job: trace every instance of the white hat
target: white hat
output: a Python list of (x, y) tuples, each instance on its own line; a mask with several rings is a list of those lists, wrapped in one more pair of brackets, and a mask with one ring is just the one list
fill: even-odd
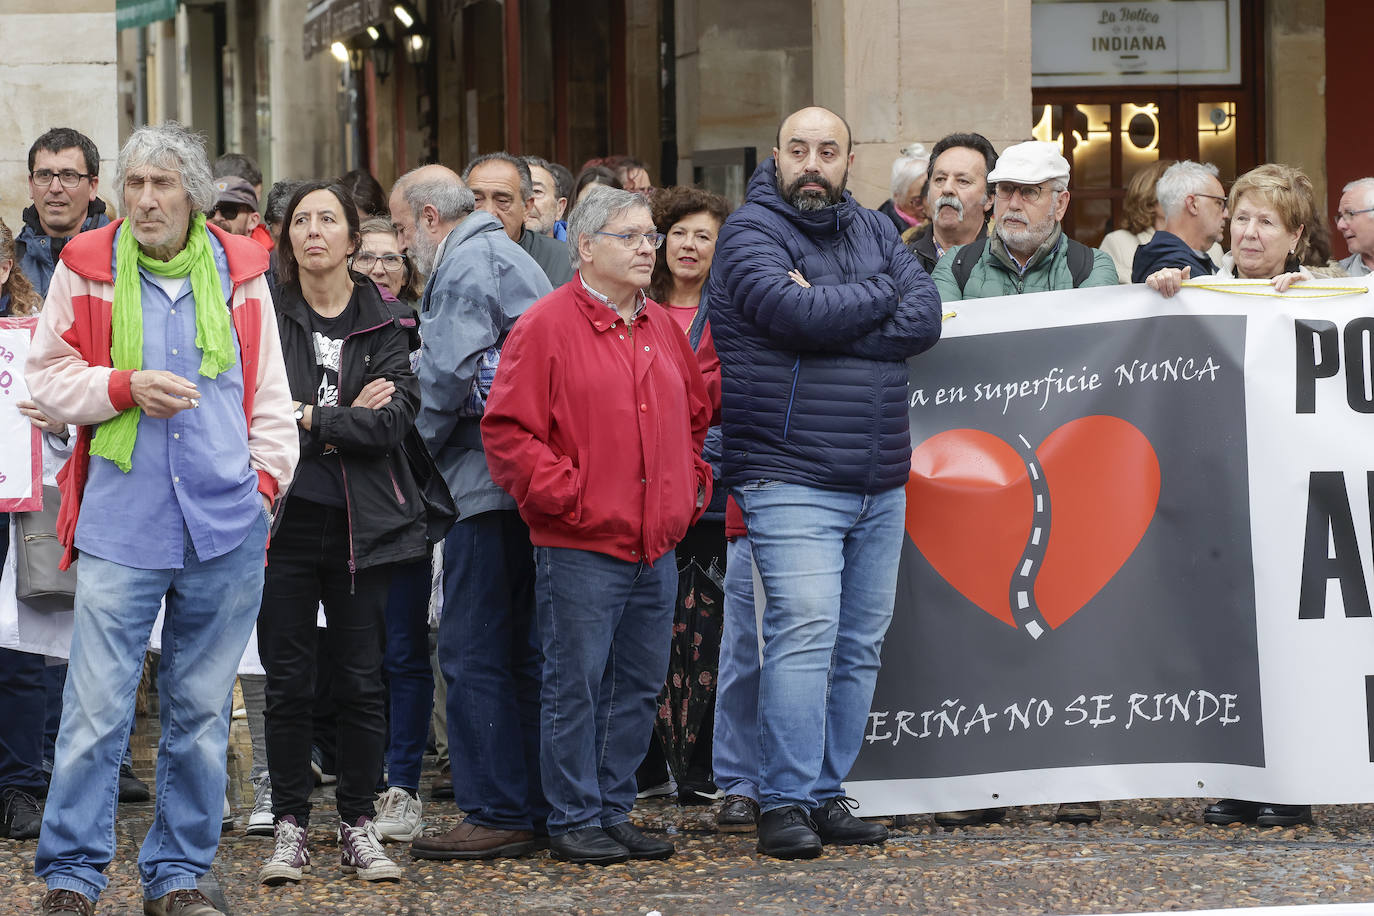
[(1026, 141), (1006, 148), (998, 158), (995, 168), (987, 177), (988, 184), (1004, 181), (1027, 185), (1039, 184), (1050, 179), (1060, 178), (1067, 181), (1070, 175), (1070, 166), (1054, 144), (1040, 141)]

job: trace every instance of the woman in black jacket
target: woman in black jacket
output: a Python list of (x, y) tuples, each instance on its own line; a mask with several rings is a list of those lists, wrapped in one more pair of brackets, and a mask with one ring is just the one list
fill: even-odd
[(313, 684), (315, 680), (317, 607), (323, 602), (338, 724), (337, 748), (339, 835), (342, 869), (366, 880), (399, 880), (402, 870), (385, 856), (372, 825), (374, 791), (381, 777), (386, 730), (382, 676), (383, 617), (393, 564), (426, 555), (425, 507), (400, 448), (418, 409), (419, 389), (409, 357), (418, 344), (417, 321), (408, 306), (384, 301), (371, 281), (351, 273), (346, 260), (358, 245), (358, 215), (346, 190), (334, 184), (307, 181), (288, 203), (278, 266), (278, 323), (300, 437), (301, 459), (271, 540), (258, 631), (259, 649), (266, 675), (266, 741), (273, 796), (276, 848), (259, 875), (265, 885), (298, 881), (309, 865), (305, 836), (310, 809)]

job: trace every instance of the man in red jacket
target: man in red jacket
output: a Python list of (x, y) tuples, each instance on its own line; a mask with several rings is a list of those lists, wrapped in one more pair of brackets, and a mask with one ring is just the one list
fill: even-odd
[(550, 847), (555, 859), (599, 865), (672, 856), (672, 844), (642, 835), (628, 820), (636, 795), (635, 770), (646, 751), (669, 653), (677, 578), (674, 548), (710, 500), (712, 471), (700, 455), (712, 410), (695, 355), (670, 315), (644, 295), (663, 236), (656, 231), (648, 204), (638, 194), (599, 186), (579, 203), (568, 228), (570, 255), (579, 275), (532, 306), (516, 323), (507, 340), (481, 425), (487, 460), (493, 479), (515, 499), (535, 545), (537, 621), (545, 658), (541, 703), (541, 774), (548, 802)]

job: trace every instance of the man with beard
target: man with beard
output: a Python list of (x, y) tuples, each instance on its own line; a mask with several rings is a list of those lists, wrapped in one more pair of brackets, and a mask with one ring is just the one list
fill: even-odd
[(932, 274), (944, 302), (976, 298), (1116, 284), (1118, 280), (1111, 256), (1099, 250), (1091, 249), (1063, 235), (1060, 222), (1069, 205), (1069, 165), (1053, 144), (1030, 140), (1005, 149), (987, 180), (994, 189), (995, 233), (987, 239), (945, 252)]
[(53, 128), (41, 135), (28, 152), (29, 189), (33, 204), (23, 212), (24, 225), (16, 239), (16, 264), (40, 294), (46, 296), (60, 253), (67, 241), (81, 232), (107, 225), (106, 205), (98, 196), (100, 157), (95, 145), (87, 136), (70, 128)]
[(511, 497), (491, 480), (479, 427), (503, 342), (519, 315), (553, 289), (541, 268), (509, 235), (499, 218), (477, 208), (473, 191), (449, 168), (428, 164), (406, 174), (393, 186), (388, 205), (403, 249), (428, 279), (420, 306), (422, 346), (417, 373), (421, 386), (421, 404), (415, 425), (433, 454), (461, 515), (444, 541), (443, 608), (436, 653), (448, 688), (446, 707), (454, 798), (467, 817), (445, 834), (418, 837), (411, 848), (415, 858), (464, 860), (519, 856), (536, 848), (536, 834), (546, 834), (547, 805), (541, 788), (539, 756), (539, 702), (542, 656), (530, 634), (535, 612), (533, 554), (528, 531)]
[(993, 207), (992, 194), (986, 178), (995, 166), (997, 155), (991, 143), (979, 133), (954, 133), (946, 136), (935, 144), (929, 164), (926, 197), (929, 222), (914, 234), (904, 235), (904, 240), (928, 273), (932, 272), (939, 259), (946, 250), (986, 237), (988, 215)]
[(854, 818), (842, 785), (859, 751), (893, 606), (903, 530), (910, 449), (907, 402), (908, 359), (933, 345), (940, 335), (940, 310), (935, 288), (882, 214), (859, 206), (845, 190), (852, 156), (849, 126), (834, 112), (813, 106), (790, 115), (779, 128), (776, 148), (751, 178), (745, 203), (721, 227), (706, 297), (723, 375), (723, 480), (734, 492), (746, 521), (766, 601), (759, 692), (759, 852), (784, 859), (819, 856), (823, 844), (876, 844), (886, 840), (886, 828)]

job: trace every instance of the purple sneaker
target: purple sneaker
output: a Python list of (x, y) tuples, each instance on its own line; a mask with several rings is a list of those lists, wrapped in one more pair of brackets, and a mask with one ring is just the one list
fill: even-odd
[(356, 826), (351, 826), (346, 822), (340, 822), (338, 838), (342, 871), (346, 874), (355, 874), (360, 879), (370, 881), (400, 881), (404, 871), (384, 854), (381, 841), (373, 828), (373, 819), (366, 816), (358, 817)]
[(275, 845), (274, 852), (261, 869), (259, 875), (260, 883), (270, 886), (299, 882), (304, 872), (310, 871), (310, 859), (306, 844), (306, 830), (298, 825), (294, 817), (287, 815), (277, 820), (274, 827)]

